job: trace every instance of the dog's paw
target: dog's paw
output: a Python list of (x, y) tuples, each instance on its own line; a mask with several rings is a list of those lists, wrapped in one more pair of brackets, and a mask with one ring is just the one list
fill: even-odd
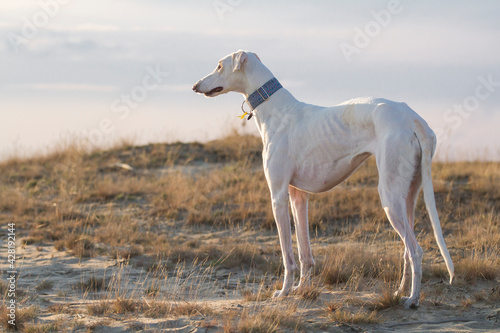
[(402, 297), (401, 299), (403, 303), (404, 308), (407, 309), (417, 309), (419, 305), (419, 300), (416, 298)]
[(289, 293), (283, 290), (276, 290), (274, 293), (272, 298), (275, 299), (281, 299), (287, 296), (288, 294)]

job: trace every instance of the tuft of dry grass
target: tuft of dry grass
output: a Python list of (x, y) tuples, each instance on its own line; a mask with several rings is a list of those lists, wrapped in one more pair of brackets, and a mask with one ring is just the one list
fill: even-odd
[(47, 307), (47, 310), (50, 312), (55, 314), (70, 313), (73, 311), (69, 306), (68, 304), (58, 303), (54, 304), (52, 304)]
[(475, 282), (480, 279), (487, 280), (495, 280), (499, 274), (498, 260), (492, 259), (488, 259), (480, 258), (474, 257), (460, 259), (455, 265), (455, 271), (458, 277), (462, 277), (465, 281), (470, 282)]
[(43, 290), (52, 289), (54, 283), (52, 282), (54, 281), (45, 280), (43, 281), (42, 281), (37, 285), (35, 286), (35, 290), (39, 291)]
[(86, 326), (88, 330), (92, 332), (96, 330), (97, 328), (109, 325), (111, 321), (110, 319), (102, 319), (104, 320), (100, 320)]
[(6, 296), (7, 293), (9, 288), (7, 282), (3, 281), (0, 281), (0, 295)]
[(184, 301), (186, 302), (179, 303), (173, 306), (171, 309), (172, 314), (176, 315), (177, 316), (191, 316), (196, 315), (205, 316), (212, 313), (213, 312), (207, 305), (190, 302)]
[(266, 307), (253, 314), (244, 313), (239, 315), (239, 320), (233, 320), (231, 325), (227, 323), (224, 331), (229, 332), (237, 331), (238, 332), (278, 332), (285, 328), (291, 329), (298, 332), (304, 328), (301, 318), (296, 315), (293, 307), (282, 309), (275, 307)]
[(170, 316), (195, 316), (197, 315), (206, 316), (214, 312), (206, 305), (201, 303), (191, 302), (178, 302), (174, 303), (154, 301), (138, 301), (129, 297), (122, 297), (118, 296), (112, 301), (102, 300), (86, 305), (87, 311), (90, 315), (101, 316), (105, 316), (112, 313), (117, 314), (121, 314), (141, 312), (147, 317), (156, 318), (160, 318)]
[(164, 302), (152, 301), (154, 302), (144, 302), (142, 305), (142, 311), (146, 317), (153, 318), (160, 318), (165, 317), (171, 313), (171, 304)]
[(23, 332), (28, 333), (45, 333), (56, 332), (60, 332), (62, 327), (62, 322), (58, 321), (47, 323), (28, 324), (23, 328)]
[(319, 273), (324, 283), (330, 285), (345, 283), (358, 276), (369, 278), (378, 278), (386, 282), (391, 282), (399, 280), (401, 276), (402, 257), (396, 256), (382, 256), (368, 251), (358, 246), (338, 246), (334, 245), (323, 250), (324, 261), (320, 262), (318, 266)]
[(112, 307), (110, 303), (108, 301), (103, 300), (94, 303), (88, 304), (87, 303), (86, 307), (88, 314), (95, 316), (100, 316), (107, 315), (111, 313)]
[(34, 320), (38, 316), (39, 308), (34, 306), (32, 306), (21, 308), (16, 308), (15, 315), (15, 325), (11, 325), (10, 321), (12, 318), (8, 315), (11, 313), (7, 306), (3, 305), (0, 308), (0, 316), (1, 314), (0, 326), (9, 331), (24, 331), (31, 326), (30, 322)]
[(81, 290), (85, 292), (95, 292), (103, 290), (109, 290), (109, 285), (111, 280), (110, 278), (102, 277), (104, 278), (99, 278), (93, 275), (80, 282), (73, 285), (73, 289)]
[(94, 248), (94, 243), (93, 239), (89, 236), (84, 234), (76, 235), (78, 234), (74, 234), (67, 239), (66, 240), (65, 245), (68, 250), (70, 250), (73, 255), (80, 258), (91, 257), (95, 255)]
[(400, 306), (401, 302), (401, 296), (399, 295), (395, 295), (394, 291), (392, 290), (385, 290), (382, 294), (371, 302), (370, 307), (371, 309), (379, 311), (384, 309), (396, 307)]
[(118, 297), (113, 301), (111, 309), (112, 308), (113, 313), (122, 314), (132, 312), (134, 312), (139, 304), (136, 301), (129, 298), (119, 297)]
[(88, 192), (82, 193), (74, 199), (76, 203), (100, 202), (121, 201), (129, 201), (143, 196), (148, 192), (149, 184), (141, 178), (137, 177), (132, 178), (124, 176), (115, 177), (105, 176), (92, 186), (92, 188)]
[(230, 327), (225, 329), (224, 331), (227, 332), (258, 333), (270, 333), (279, 332), (279, 323), (276, 322), (267, 317), (259, 316), (250, 316), (241, 319), (235, 327)]
[(320, 295), (321, 295), (322, 289), (317, 286), (313, 284), (313, 285), (305, 287), (301, 287), (296, 293), (301, 299), (309, 301), (313, 301), (317, 300)]
[(160, 318), (170, 316), (206, 316), (212, 314), (213, 310), (208, 306), (206, 304), (194, 302), (186, 302), (188, 301), (174, 303), (166, 302), (155, 301), (149, 302), (145, 301), (138, 304), (136, 309), (144, 313), (145, 317), (156, 318)]

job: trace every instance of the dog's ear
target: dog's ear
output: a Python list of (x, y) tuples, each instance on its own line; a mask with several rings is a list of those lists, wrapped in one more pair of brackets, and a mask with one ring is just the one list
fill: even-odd
[(248, 60), (248, 56), (246, 52), (244, 51), (239, 51), (233, 54), (233, 71), (235, 71), (241, 69), (247, 61)]

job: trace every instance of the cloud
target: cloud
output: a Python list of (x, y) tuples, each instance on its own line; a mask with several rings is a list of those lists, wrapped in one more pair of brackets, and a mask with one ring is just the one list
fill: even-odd
[(192, 85), (194, 84), (185, 83), (183, 84), (164, 84), (160, 86), (160, 87), (156, 89), (160, 91), (173, 92), (187, 92), (191, 93), (192, 91)]
[[(109, 25), (90, 23), (82, 23), (84, 24), (79, 24), (75, 26), (73, 30), (76, 31), (81, 31), (100, 32), (115, 32), (120, 30), (119, 26), (113, 25)], [(68, 27), (66, 27), (65, 31), (68, 31)]]
[(19, 90), (31, 90), (40, 91), (44, 90), (49, 91), (75, 91), (98, 92), (112, 92), (119, 91), (118, 87), (109, 85), (91, 84), (60, 83), (33, 83), (31, 84), (7, 84), (2, 86), (2, 89)]
[(500, 40), (500, 31), (496, 29), (487, 29), (470, 26), (465, 26), (461, 23), (455, 22), (443, 25), (439, 25), (435, 22), (424, 26), (411, 24), (401, 24), (395, 29), (382, 32), (365, 51), (364, 61), (388, 62), (393, 63), (443, 65), (447, 66), (454, 65), (490, 65), (496, 65), (500, 56), (500, 47), (493, 42)]

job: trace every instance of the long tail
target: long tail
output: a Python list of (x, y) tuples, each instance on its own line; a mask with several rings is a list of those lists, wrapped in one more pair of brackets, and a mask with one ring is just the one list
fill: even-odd
[(427, 131), (419, 120), (414, 120), (415, 126), (414, 131), (420, 143), (422, 152), (421, 159), (421, 167), (424, 199), (427, 211), (434, 231), (434, 235), (441, 253), (445, 261), (450, 277), (450, 284), (452, 283), (454, 276), (454, 266), (444, 240), (436, 206), (432, 181), (431, 170), (431, 164), (436, 144), (436, 139), (435, 135), (431, 130)]

